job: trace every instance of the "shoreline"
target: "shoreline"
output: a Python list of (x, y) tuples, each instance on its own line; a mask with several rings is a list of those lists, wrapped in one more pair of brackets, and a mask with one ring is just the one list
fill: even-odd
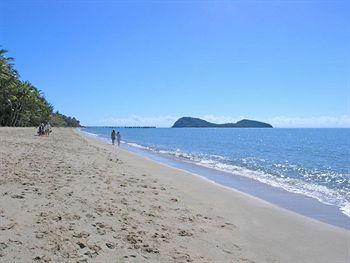
[[(185, 172), (189, 173), (201, 179), (209, 182), (213, 184), (217, 187), (222, 187), (251, 196), (280, 208), (296, 214), (334, 226), (339, 227), (343, 229), (350, 230), (350, 218), (340, 211), (339, 207), (330, 204), (326, 204), (315, 198), (300, 194), (288, 191), (282, 188), (278, 188), (238, 174), (233, 176), (226, 171), (222, 171), (199, 165), (169, 156), (158, 153), (142, 148), (132, 146), (127, 143), (123, 143), (121, 148), (127, 151), (146, 158), (151, 161)], [(98, 140), (106, 144), (110, 144), (109, 140), (96, 134), (79, 129), (77, 129), (78, 133)]]
[(346, 230), (307, 218), (282, 209), (246, 194), (216, 186), (187, 172), (175, 169), (82, 135), (71, 129), (54, 129), (50, 137), (41, 138), (34, 135), (35, 128), (0, 128), (0, 167), (3, 172), (0, 187), (1, 226), (0, 249), (1, 260), (22, 262), (26, 259), (41, 262), (50, 261), (99, 262), (113, 260), (120, 262), (221, 262), (347, 262), (349, 256), (350, 232)]

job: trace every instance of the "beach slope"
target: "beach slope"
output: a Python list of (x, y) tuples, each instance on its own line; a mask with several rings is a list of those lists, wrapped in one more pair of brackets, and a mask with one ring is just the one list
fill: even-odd
[(50, 137), (35, 137), (36, 130), (32, 128), (0, 128), (0, 262), (197, 262), (349, 262), (350, 236), (349, 231), (335, 227), (300, 216), (239, 192), (219, 187), (194, 175), (162, 165), (94, 139), (83, 136), (71, 128), (54, 129)]

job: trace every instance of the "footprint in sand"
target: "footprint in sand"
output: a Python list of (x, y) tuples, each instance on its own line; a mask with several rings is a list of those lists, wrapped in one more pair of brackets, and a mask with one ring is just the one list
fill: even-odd
[(93, 258), (97, 256), (102, 249), (101, 247), (95, 244), (93, 245), (89, 245), (88, 247), (90, 250), (84, 253), (86, 255), (90, 257), (91, 258)]
[(77, 246), (78, 245), (80, 249), (82, 249), (86, 247), (86, 246), (87, 245), (82, 242), (77, 242)]
[(83, 231), (82, 232), (76, 233), (73, 234), (73, 237), (78, 238), (86, 238), (90, 236), (90, 233)]
[(190, 256), (189, 254), (180, 252), (179, 251), (175, 251), (175, 255), (176, 253), (177, 255), (171, 257), (176, 261), (174, 262), (191, 262), (193, 261)]
[(100, 235), (105, 235), (106, 234), (106, 230), (105, 229), (97, 228), (97, 233)]
[(14, 194), (16, 195), (12, 195), (11, 197), (17, 199), (22, 199), (26, 198), (22, 195)]
[(6, 243), (1, 242), (0, 245), (0, 250), (6, 249), (8, 246)]
[(156, 232), (156, 234), (155, 232), (152, 236), (152, 238), (156, 239), (159, 238), (163, 239), (163, 241), (169, 238), (169, 234), (168, 233), (166, 234), (160, 234)]
[(44, 255), (42, 256), (37, 256), (33, 258), (34, 263), (35, 262), (39, 261), (40, 262), (51, 262), (51, 259), (47, 257)]
[(147, 247), (148, 248), (144, 248), (141, 250), (148, 253), (159, 254), (159, 250), (157, 248)]
[(143, 243), (143, 241), (142, 237), (138, 236), (137, 234), (133, 232), (129, 232), (127, 236), (126, 237), (126, 241), (131, 244), (134, 245), (134, 248), (139, 248), (139, 245), (135, 247), (138, 243)]
[(185, 230), (180, 230), (178, 233), (179, 236), (185, 236), (190, 237), (188, 236), (193, 236), (193, 234), (192, 233)]
[(94, 226), (97, 228), (97, 233), (101, 235), (105, 235), (107, 232), (108, 229), (108, 232), (115, 232), (115, 230), (110, 226), (104, 224), (100, 222), (91, 225)]
[(38, 232), (40, 233), (36, 233), (36, 238), (39, 239), (45, 238), (44, 237), (46, 233), (47, 232)]
[(84, 215), (88, 218), (96, 219), (95, 218), (95, 216), (94, 216), (90, 214), (89, 214)]
[(182, 216), (177, 219), (183, 222), (194, 222), (194, 219), (190, 217)]
[(54, 220), (56, 222), (61, 221), (62, 220), (62, 216), (60, 215), (56, 215), (58, 216), (55, 216), (51, 219)]
[(9, 239), (9, 242), (17, 245), (21, 245), (24, 243), (20, 242), (22, 241), (16, 240)]
[(110, 249), (114, 249), (116, 246), (116, 244), (109, 242), (107, 244), (106, 242), (106, 247)]
[(9, 246), (5, 243), (1, 242), (0, 245), (0, 257), (3, 257), (3, 251)]
[(16, 223), (11, 223), (6, 225), (0, 226), (0, 230), (4, 231), (5, 230), (9, 230), (13, 228), (14, 228), (15, 224)]
[(226, 223), (220, 225), (221, 228), (229, 229), (232, 230), (237, 228), (237, 226), (231, 223), (226, 222)]

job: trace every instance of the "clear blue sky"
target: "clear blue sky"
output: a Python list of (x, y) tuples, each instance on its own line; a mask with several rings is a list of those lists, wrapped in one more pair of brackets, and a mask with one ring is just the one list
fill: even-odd
[(23, 80), (28, 80), (44, 92), (49, 101), (62, 113), (75, 116), (87, 125), (152, 124), (163, 126), (170, 125), (174, 118), (184, 116), (204, 117), (213, 121), (237, 120), (242, 117), (269, 121), (280, 127), (309, 127), (350, 126), (350, 1), (223, 1), (219, 2), (155, 1), (122, 2), (118, 1), (32, 1), (0, 0), (0, 43), (16, 60), (16, 67), (20, 72)]

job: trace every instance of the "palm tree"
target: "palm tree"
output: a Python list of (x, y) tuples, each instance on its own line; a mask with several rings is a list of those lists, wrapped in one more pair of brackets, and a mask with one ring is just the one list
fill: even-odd
[(37, 126), (42, 122), (50, 121), (52, 118), (56, 120), (59, 125), (64, 126), (79, 126), (79, 122), (74, 118), (68, 117), (59, 113), (55, 114), (53, 112), (53, 106), (45, 98), (43, 92), (38, 89), (28, 81), (23, 82), (20, 79), (19, 73), (14, 69), (13, 58), (7, 56), (7, 51), (4, 49), (0, 49), (0, 126)]

